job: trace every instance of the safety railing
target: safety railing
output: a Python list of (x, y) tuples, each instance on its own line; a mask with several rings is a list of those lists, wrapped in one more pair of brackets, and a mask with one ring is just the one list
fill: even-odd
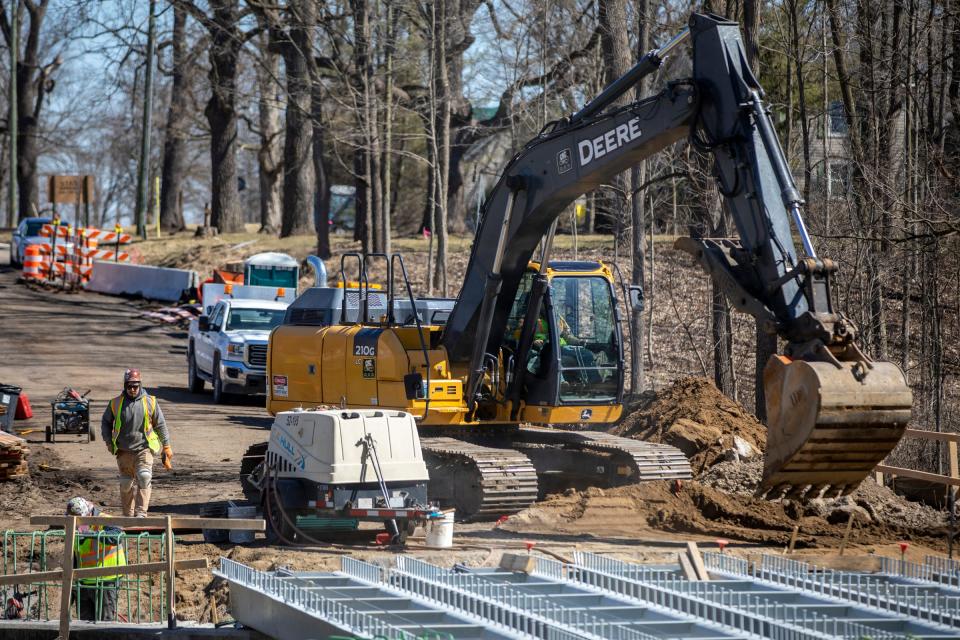
[[(72, 588), (77, 595), (72, 605), (74, 614), (80, 618), (80, 601), (87, 600), (96, 603), (95, 616), (102, 618), (105, 597), (112, 597), (111, 590), (116, 596), (116, 613), (110, 620), (134, 623), (157, 623), (166, 620), (166, 582), (163, 574), (129, 574), (113, 579), (93, 579), (72, 581)], [(39, 573), (58, 568), (64, 555), (64, 530), (20, 532), (4, 531), (2, 543), (2, 575)], [(14, 585), (0, 585), (0, 599), (10, 607), (6, 614), (10, 617), (43, 621), (59, 619), (60, 613), (61, 580), (57, 579), (39, 578)], [(123, 534), (119, 537), (128, 565), (165, 561), (166, 535)], [(102, 532), (83, 534), (86, 538), (95, 540), (95, 548), (105, 549), (107, 536), (112, 542), (117, 536)]]

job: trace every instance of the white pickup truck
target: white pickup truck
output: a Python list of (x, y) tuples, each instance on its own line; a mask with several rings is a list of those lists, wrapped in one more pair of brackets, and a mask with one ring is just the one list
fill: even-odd
[[(188, 369), (188, 385), (192, 393), (203, 392), (205, 382), (212, 383), (214, 403), (222, 404), (229, 394), (253, 395), (265, 392), (267, 352), (270, 334), (273, 328), (281, 323), (292, 296), (284, 294), (281, 288), (276, 300), (242, 297), (220, 296), (211, 306), (208, 291), (209, 285), (204, 285), (204, 314), (191, 321), (187, 351)], [(239, 287), (235, 289), (260, 289), (260, 287)]]

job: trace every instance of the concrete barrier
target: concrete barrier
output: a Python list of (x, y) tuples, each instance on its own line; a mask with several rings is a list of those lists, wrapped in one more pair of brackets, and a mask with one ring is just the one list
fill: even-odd
[(149, 299), (174, 302), (179, 300), (183, 291), (199, 285), (199, 277), (196, 271), (134, 264), (99, 261), (94, 261), (92, 274), (87, 289), (96, 292), (118, 295), (135, 295)]

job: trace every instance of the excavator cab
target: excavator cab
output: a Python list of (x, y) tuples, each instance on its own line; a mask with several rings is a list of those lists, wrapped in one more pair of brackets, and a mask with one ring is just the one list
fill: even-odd
[(611, 273), (604, 264), (587, 261), (551, 261), (545, 273), (549, 284), (543, 295), (532, 342), (526, 354), (520, 354), (520, 344), (536, 271), (530, 270), (522, 279), (507, 322), (507, 338), (503, 345), (511, 358), (523, 357), (523, 379), (514, 383), (523, 385), (522, 395), (527, 405), (558, 407), (616, 405), (621, 402), (623, 391), (623, 349)]

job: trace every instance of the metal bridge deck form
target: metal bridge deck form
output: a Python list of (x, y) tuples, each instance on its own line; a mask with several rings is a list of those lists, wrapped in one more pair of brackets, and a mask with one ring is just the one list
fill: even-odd
[(339, 572), (259, 571), (224, 558), (217, 574), (230, 581), (231, 609), (236, 620), (274, 637), (296, 640), (342, 635), (358, 638), (425, 640), (508, 638), (647, 640), (670, 638), (685, 640), (719, 640), (729, 638), (771, 638), (782, 640), (862, 639), (889, 640), (896, 638), (935, 640), (960, 637), (960, 566), (930, 558), (924, 565), (885, 560), (878, 575), (824, 570), (780, 556), (766, 556), (754, 563), (724, 554), (706, 553), (704, 560), (713, 580), (695, 582), (683, 578), (678, 565), (641, 565), (578, 551), (571, 565), (539, 556), (530, 574), (496, 569), (444, 568), (404, 555), (388, 568), (345, 557)]

